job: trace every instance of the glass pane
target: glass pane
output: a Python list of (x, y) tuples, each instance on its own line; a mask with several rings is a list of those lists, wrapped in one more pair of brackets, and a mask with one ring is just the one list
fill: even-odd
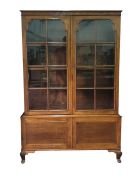
[(82, 20), (79, 25), (78, 31), (77, 34), (77, 42), (86, 42), (95, 41), (95, 35), (96, 37), (95, 28), (95, 20)]
[(48, 29), (47, 27), (48, 36), (47, 41), (50, 42), (65, 42), (66, 40), (66, 35), (64, 26), (64, 22), (62, 20), (56, 19), (50, 19), (52, 20), (48, 20)]
[(114, 69), (97, 69), (96, 72), (96, 86), (99, 87), (114, 87)]
[(62, 110), (67, 109), (67, 90), (63, 90), (55, 89), (53, 90), (49, 90), (49, 109), (57, 109)]
[(28, 46), (27, 49), (27, 54), (28, 64), (31, 65), (42, 65), (46, 64), (46, 60), (45, 56), (46, 50), (44, 46)]
[(46, 87), (47, 85), (47, 72), (44, 70), (29, 70), (29, 87)]
[(49, 46), (48, 49), (48, 61), (49, 65), (66, 65), (66, 47), (64, 46)]
[(27, 37), (27, 42), (41, 42), (46, 41), (46, 21), (44, 20), (34, 20), (30, 21), (30, 22), (28, 26)]
[(99, 109), (113, 109), (114, 107), (114, 90), (112, 89), (113, 90), (109, 89), (100, 89), (96, 90), (96, 108)]
[(42, 89), (30, 89), (29, 92), (29, 109), (32, 110), (42, 110), (47, 108), (47, 97), (46, 99), (47, 94), (46, 90)]
[(87, 90), (83, 89), (81, 90), (76, 90), (76, 109), (79, 110), (84, 110), (93, 109), (94, 107), (94, 90)]
[(110, 42), (114, 42), (115, 40), (114, 26), (111, 20), (94, 20), (86, 19), (88, 20), (83, 20), (80, 22), (77, 34), (77, 42), (97, 42), (101, 41), (105, 42), (109, 41)]
[(88, 46), (77, 46), (76, 55), (76, 64), (79, 65), (94, 65), (95, 50), (95, 47), (92, 45)]
[(114, 65), (115, 53), (114, 45), (98, 45), (96, 48), (96, 64), (99, 65)]
[(107, 42), (105, 41), (113, 42), (115, 41), (115, 39), (114, 26), (111, 20), (95, 20), (96, 22), (96, 40), (99, 41), (103, 41)]
[(78, 88), (83, 87), (93, 87), (94, 85), (94, 70), (85, 70), (77, 69), (76, 76), (76, 84), (77, 88), (80, 87)]
[(57, 70), (55, 70), (49, 69), (49, 79), (48, 77), (49, 81), (49, 87), (66, 87), (67, 85), (67, 75), (66, 70), (61, 70), (63, 69)]

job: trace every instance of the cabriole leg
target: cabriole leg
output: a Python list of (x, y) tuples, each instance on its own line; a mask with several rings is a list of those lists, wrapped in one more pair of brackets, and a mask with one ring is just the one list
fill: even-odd
[(118, 163), (121, 163), (121, 159), (122, 153), (120, 150), (107, 150), (110, 152), (114, 152), (116, 154), (116, 158)]
[(117, 162), (120, 163), (121, 163), (121, 159), (122, 153), (121, 151), (117, 151), (116, 153), (115, 151)]
[(25, 162), (25, 157), (26, 153), (22, 152), (20, 154), (21, 159), (21, 163), (24, 164)]

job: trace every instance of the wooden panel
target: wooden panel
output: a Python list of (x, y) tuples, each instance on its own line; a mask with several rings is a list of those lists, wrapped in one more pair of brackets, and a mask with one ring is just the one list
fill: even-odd
[(115, 123), (111, 122), (108, 123), (104, 122), (78, 122), (76, 125), (76, 144), (83, 143), (114, 143), (112, 142), (116, 143), (116, 130)]
[(27, 136), (26, 140), (27, 144), (66, 144), (67, 140), (67, 136), (66, 138), (67, 133), (66, 122), (47, 121), (40, 121), (39, 119), (39, 121), (35, 123), (36, 122), (30, 123), (28, 122), (26, 125)]
[(103, 117), (97, 118), (93, 117), (85, 118), (79, 118), (73, 119), (73, 147), (77, 149), (116, 149), (119, 147), (120, 143), (120, 121), (119, 117), (112, 117), (108, 116), (110, 117)]
[(70, 123), (71, 119), (62, 118), (45, 118), (41, 117), (43, 118), (25, 118), (27, 119), (23, 120), (24, 130), (23, 138), (25, 143), (24, 145), (24, 149), (29, 150), (51, 149), (55, 149), (64, 148), (62, 149), (69, 147), (71, 143), (70, 134), (71, 129), (70, 126), (71, 126)]

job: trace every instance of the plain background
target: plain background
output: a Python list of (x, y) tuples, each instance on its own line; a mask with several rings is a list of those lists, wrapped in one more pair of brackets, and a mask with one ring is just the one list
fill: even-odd
[[(0, 163), (0, 174), (8, 175), (9, 174), (16, 174), (20, 175), (29, 174), (33, 175), (37, 174), (54, 175), (54, 174), (61, 175), (75, 174), (80, 175), (80, 174), (107, 175), (125, 175), (129, 173), (134, 174), (133, 160), (134, 134), (134, 57), (134, 48), (133, 44), (134, 38), (134, 19), (133, 0), (60, 0), (5, 0), (1, 0), (0, 3)], [(21, 23), (21, 15), (19, 10), (27, 10), (92, 10), (123, 10), (122, 14), (121, 27), (120, 74), (119, 114), (123, 116), (122, 127), (122, 147), (123, 155), (121, 164), (116, 163), (115, 154), (104, 151), (51, 151), (37, 152), (26, 156), (26, 162), (23, 166), (20, 162), (19, 151), (20, 153), (20, 117), (24, 110), (23, 99), (23, 80), (22, 57)]]

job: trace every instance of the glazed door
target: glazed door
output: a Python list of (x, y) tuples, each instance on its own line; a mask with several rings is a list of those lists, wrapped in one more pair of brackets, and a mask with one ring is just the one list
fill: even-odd
[(27, 28), (26, 35), (22, 36), (25, 43), (26, 54), (26, 58), (25, 63), (27, 68), (26, 72), (25, 77), (27, 83), (25, 89), (25, 95), (27, 99), (26, 110), (34, 113), (36, 112), (41, 113), (45, 112), (45, 114), (49, 113), (60, 114), (60, 113), (64, 114), (70, 113), (71, 109), (70, 104), (71, 104), (70, 100), (71, 100), (70, 96), (71, 82), (69, 81), (70, 75), (70, 55), (69, 57), (70, 49), (70, 19), (67, 17), (61, 16), (63, 17), (54, 16), (56, 17), (40, 17), (36, 16), (32, 17), (30, 16), (27, 20)]
[(74, 102), (75, 106), (74, 109), (74, 113), (95, 113), (98, 111), (109, 113), (113, 113), (115, 109), (115, 96), (118, 94), (115, 94), (116, 90), (115, 76), (116, 72), (116, 39), (115, 30), (114, 19), (110, 19), (109, 17), (80, 17), (73, 17), (73, 31), (72, 31), (74, 35), (72, 44), (74, 51), (72, 56), (74, 59), (73, 68), (74, 74), (73, 72), (74, 77), (73, 86)]

